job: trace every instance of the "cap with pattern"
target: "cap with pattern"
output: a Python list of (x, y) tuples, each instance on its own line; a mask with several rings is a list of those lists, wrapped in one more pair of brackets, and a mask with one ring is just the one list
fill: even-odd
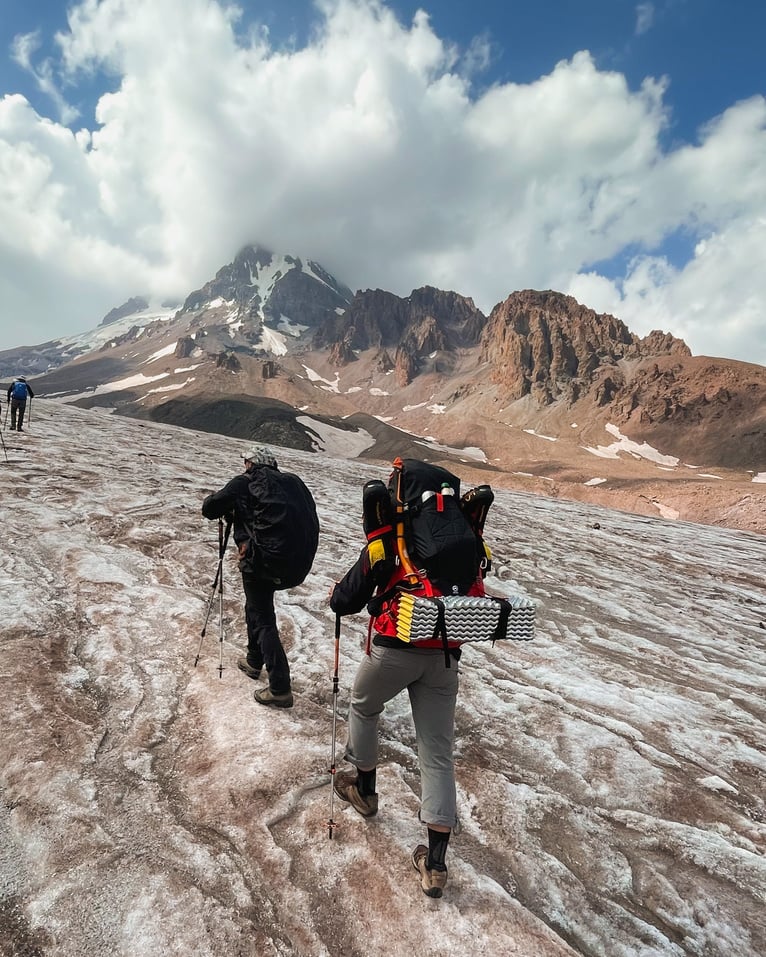
[(273, 468), (277, 468), (277, 462), (271, 450), (265, 446), (253, 446), (244, 453), (244, 461), (259, 465), (265, 465)]

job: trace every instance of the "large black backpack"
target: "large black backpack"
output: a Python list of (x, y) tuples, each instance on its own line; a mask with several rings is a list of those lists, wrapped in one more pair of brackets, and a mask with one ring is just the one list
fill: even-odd
[(460, 479), (445, 468), (415, 459), (404, 459), (391, 475), (389, 489), (394, 506), (401, 505), (404, 524), (404, 534), (409, 556), (416, 569), (422, 570), (442, 595), (464, 595), (479, 578), (483, 549), (461, 506)]
[(371, 480), (363, 488), (364, 529), (368, 540), (367, 555), (370, 569), (379, 587), (367, 607), (372, 617), (380, 623), (381, 633), (414, 645), (440, 640), (444, 649), (446, 666), (450, 668), (450, 647), (462, 643), (505, 639), (530, 640), (534, 634), (535, 603), (523, 596), (498, 597), (485, 594), (483, 579), (491, 567), (491, 554), (483, 539), (484, 523), (495, 496), (489, 485), (479, 485), (460, 496), (460, 479), (444, 468), (413, 459), (396, 459), (387, 487), (381, 480)]
[(303, 582), (311, 570), (318, 546), (319, 524), (313, 495), (297, 475), (268, 467), (261, 467), (253, 470), (249, 488), (249, 506), (247, 519), (243, 523), (251, 539), (247, 554), (241, 565), (242, 570), (270, 581), (277, 590), (295, 587)]

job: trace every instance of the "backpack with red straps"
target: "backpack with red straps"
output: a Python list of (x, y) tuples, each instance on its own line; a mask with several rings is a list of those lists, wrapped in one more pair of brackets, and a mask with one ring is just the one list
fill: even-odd
[(502, 598), (485, 594), (484, 579), (491, 567), (491, 553), (483, 538), (484, 524), (495, 495), (489, 485), (481, 485), (460, 496), (460, 479), (444, 468), (414, 459), (395, 459), (388, 485), (377, 479), (367, 483), (363, 490), (363, 514), (370, 566), (393, 570), (368, 605), (373, 627), (378, 633), (421, 647), (443, 647), (448, 667), (450, 649), (467, 642), (507, 639), (527, 640), (533, 638), (535, 605), (527, 597)]

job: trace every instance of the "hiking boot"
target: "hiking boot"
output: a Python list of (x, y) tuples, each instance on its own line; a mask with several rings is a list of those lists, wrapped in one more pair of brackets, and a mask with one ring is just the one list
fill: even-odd
[(356, 772), (342, 772), (335, 775), (334, 790), (340, 799), (350, 804), (362, 817), (371, 817), (378, 813), (378, 795), (361, 795), (358, 789)]
[(237, 663), (238, 668), (250, 678), (255, 680), (259, 678), (263, 667), (255, 667), (248, 662), (246, 658), (240, 658)]
[(292, 708), (294, 701), (292, 691), (281, 693), (275, 693), (268, 687), (254, 693), (254, 698), (258, 703), (279, 708)]
[(421, 888), (426, 895), (433, 898), (441, 898), (447, 882), (447, 871), (432, 870), (427, 867), (428, 849), (425, 845), (418, 845), (415, 849), (412, 856), (413, 865), (420, 877)]

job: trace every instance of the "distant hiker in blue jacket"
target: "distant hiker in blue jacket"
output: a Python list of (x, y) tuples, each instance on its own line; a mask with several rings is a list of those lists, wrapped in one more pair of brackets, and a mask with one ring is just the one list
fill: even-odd
[(11, 419), (11, 430), (23, 431), (23, 423), (25, 414), (27, 398), (31, 400), (34, 396), (31, 386), (28, 384), (24, 375), (20, 375), (12, 382), (7, 391), (7, 397), (10, 405)]

